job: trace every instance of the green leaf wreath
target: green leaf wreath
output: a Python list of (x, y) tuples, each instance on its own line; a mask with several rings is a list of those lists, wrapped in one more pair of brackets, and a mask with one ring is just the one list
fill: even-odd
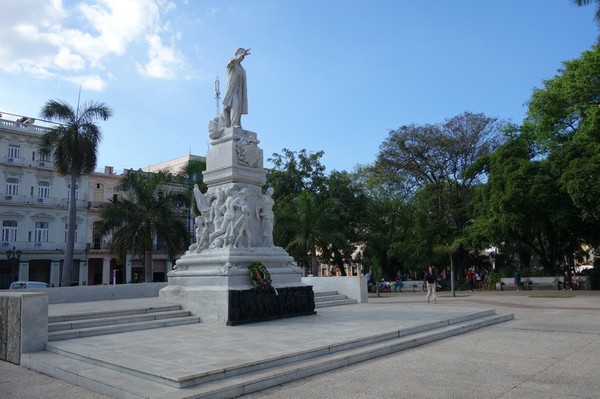
[(269, 290), (273, 287), (271, 285), (272, 281), (270, 275), (268, 271), (262, 263), (258, 262), (254, 262), (247, 267), (250, 271), (250, 276), (253, 283), (256, 287), (265, 290)]

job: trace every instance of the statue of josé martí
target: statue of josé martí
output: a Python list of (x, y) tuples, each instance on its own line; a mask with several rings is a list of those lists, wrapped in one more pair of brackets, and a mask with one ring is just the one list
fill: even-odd
[(245, 70), (241, 64), (245, 57), (250, 54), (250, 49), (238, 48), (235, 53), (234, 57), (227, 62), (227, 81), (225, 95), (223, 101), (223, 112), (209, 122), (209, 129), (210, 137), (214, 139), (219, 137), (223, 128), (227, 127), (242, 128), (241, 123), (241, 115), (248, 113), (248, 105), (246, 75)]

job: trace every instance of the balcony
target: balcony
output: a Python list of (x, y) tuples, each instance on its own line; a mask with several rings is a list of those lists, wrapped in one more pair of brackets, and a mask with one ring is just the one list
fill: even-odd
[[(67, 243), (61, 242), (37, 242), (17, 241), (12, 242), (0, 242), (0, 249), (7, 250), (13, 247), (13, 246), (20, 250), (25, 251), (57, 251), (64, 252)], [(85, 251), (87, 247), (87, 243), (75, 243), (74, 252), (81, 252)]]
[(57, 204), (57, 198), (53, 197), (33, 197), (31, 203), (37, 205), (56, 206)]
[(100, 201), (89, 201), (88, 204), (88, 208), (93, 209), (97, 209), (106, 207), (108, 204), (108, 202)]
[(11, 121), (3, 119), (1, 119), (0, 124), (3, 128), (7, 128), (11, 130), (15, 130), (21, 132), (25, 131), (41, 135), (45, 134), (52, 130), (52, 129), (45, 127), (33, 125), (33, 121), (30, 123), (24, 123), (15, 121)]
[(2, 159), (5, 164), (21, 165), (25, 164), (25, 158), (21, 157), (10, 157), (5, 155)]
[(52, 169), (54, 168), (54, 164), (50, 161), (37, 161), (36, 163), (37, 167), (43, 168), (46, 169)]
[[(85, 200), (76, 200), (76, 208), (87, 208), (88, 204), (89, 203)], [(56, 204), (67, 209), (69, 205), (69, 200), (68, 198), (64, 198)]]
[(26, 196), (22, 195), (5, 194), (1, 194), (0, 197), (0, 203), (5, 203), (3, 204), (9, 203), (18, 204), (22, 204), (26, 203)]

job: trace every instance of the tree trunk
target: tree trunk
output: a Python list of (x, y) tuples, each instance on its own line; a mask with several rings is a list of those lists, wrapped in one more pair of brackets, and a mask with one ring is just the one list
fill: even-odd
[(311, 256), (311, 269), (312, 275), (316, 277), (319, 276), (319, 263), (317, 258), (315, 257), (317, 256)]
[(61, 276), (61, 286), (67, 287), (72, 285), (72, 280), (73, 262), (74, 252), (75, 236), (77, 227), (76, 220), (76, 183), (77, 181), (75, 172), (72, 172), (70, 178), (70, 194), (68, 206), (68, 218), (67, 239), (65, 244), (65, 248), (62, 273)]
[(451, 296), (454, 297), (456, 296), (455, 287), (455, 268), (453, 260), (452, 254), (450, 254), (450, 261), (451, 281)]

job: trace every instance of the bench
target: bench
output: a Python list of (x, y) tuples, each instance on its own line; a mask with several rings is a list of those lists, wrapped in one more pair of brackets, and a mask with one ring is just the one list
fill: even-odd
[[(550, 289), (557, 290), (558, 288), (558, 277), (521, 277), (521, 288), (524, 290), (546, 290)], [(514, 278), (501, 278), (500, 284), (496, 284), (496, 290), (516, 290), (517, 287), (514, 284)]]
[(414, 292), (421, 291), (423, 282), (417, 281), (413, 281), (402, 281), (400, 286), (394, 285), (392, 285), (392, 290), (395, 292)]
[[(561, 275), (560, 277), (521, 277), (522, 288), (525, 290), (557, 290), (562, 289), (564, 279)], [(579, 289), (586, 290), (591, 289), (591, 286), (589, 276), (574, 276), (573, 279), (574, 285), (573, 289)], [(516, 290), (513, 278), (501, 278), (500, 282), (496, 283), (496, 290), (500, 291), (507, 290)]]

